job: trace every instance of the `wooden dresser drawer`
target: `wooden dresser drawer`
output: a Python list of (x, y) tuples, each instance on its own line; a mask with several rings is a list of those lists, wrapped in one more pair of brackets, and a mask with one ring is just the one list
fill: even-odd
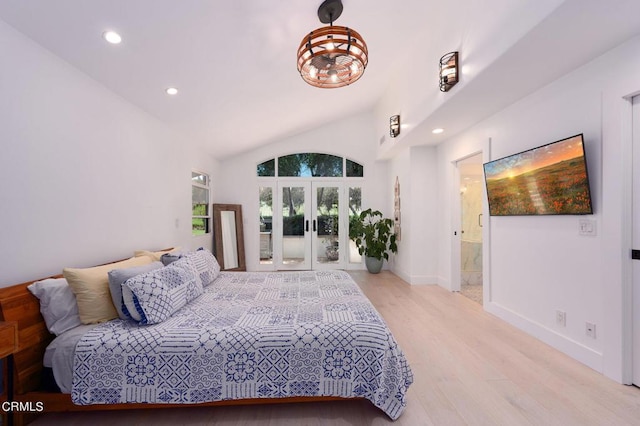
[(18, 344), (17, 339), (17, 322), (0, 322), (0, 358), (3, 358), (7, 356), (16, 352)]

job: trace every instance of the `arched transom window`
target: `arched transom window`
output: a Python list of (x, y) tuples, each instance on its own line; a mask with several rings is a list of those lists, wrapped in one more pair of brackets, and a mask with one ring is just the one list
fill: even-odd
[(298, 153), (274, 158), (258, 164), (257, 169), (257, 176), (264, 177), (363, 177), (364, 171), (364, 166), (352, 160), (330, 154), (316, 153)]

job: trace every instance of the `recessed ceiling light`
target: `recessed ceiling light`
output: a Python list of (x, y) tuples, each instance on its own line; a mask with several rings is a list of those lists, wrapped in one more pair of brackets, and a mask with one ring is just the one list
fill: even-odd
[(436, 128), (432, 130), (432, 133), (435, 134), (439, 134), (444, 132), (444, 129), (442, 128)]
[(170, 87), (165, 90), (167, 94), (172, 95), (176, 95), (178, 93), (178, 89), (174, 87)]
[(112, 44), (117, 44), (121, 43), (122, 39), (120, 35), (117, 33), (113, 31), (107, 31), (103, 33), (103, 38), (108, 42)]

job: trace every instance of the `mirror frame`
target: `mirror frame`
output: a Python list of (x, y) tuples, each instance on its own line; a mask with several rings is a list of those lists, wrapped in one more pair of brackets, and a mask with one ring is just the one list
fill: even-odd
[[(244, 240), (242, 212), (242, 206), (238, 204), (212, 204), (214, 225), (213, 233), (214, 237), (214, 254), (219, 264), (222, 271), (246, 271)], [(234, 211), (235, 213), (237, 248), (238, 266), (237, 268), (225, 269), (224, 262), (224, 253), (222, 237), (221, 211)]]

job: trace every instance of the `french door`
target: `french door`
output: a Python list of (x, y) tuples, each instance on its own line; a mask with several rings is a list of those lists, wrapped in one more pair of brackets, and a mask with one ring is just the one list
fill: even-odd
[(278, 182), (275, 200), (274, 219), (276, 223), (274, 227), (274, 245), (276, 268), (282, 270), (339, 269), (344, 268), (345, 262), (346, 223), (341, 212), (345, 203), (344, 186), (342, 182), (328, 181), (315, 182), (292, 180)]

